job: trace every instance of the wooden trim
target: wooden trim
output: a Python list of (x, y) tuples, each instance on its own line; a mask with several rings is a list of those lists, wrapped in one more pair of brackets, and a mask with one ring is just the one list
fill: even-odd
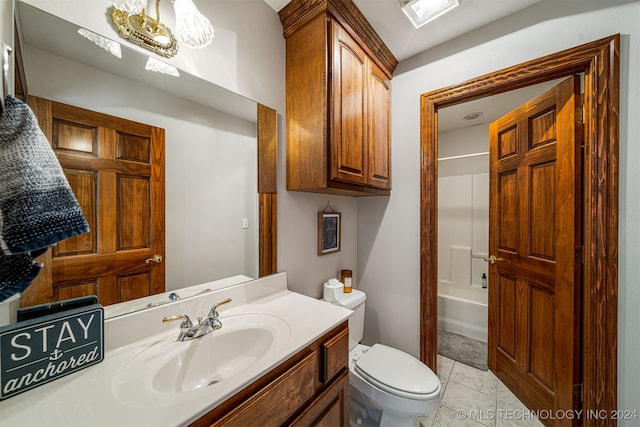
[(286, 39), (297, 30), (319, 14), (328, 13), (333, 17), (349, 32), (351, 36), (356, 38), (372, 59), (377, 62), (387, 77), (391, 79), (398, 61), (352, 0), (293, 0), (278, 12), (283, 29), (283, 34)]
[[(437, 112), (441, 108), (513, 90), (577, 73), (585, 73), (585, 117), (584, 202), (584, 237), (585, 255), (583, 277), (582, 352), (583, 406), (584, 412), (605, 410), (608, 415), (617, 408), (617, 375), (618, 211), (619, 91), (619, 55), (620, 35), (609, 37), (506, 68), (459, 84), (423, 94), (421, 98), (421, 222), (420, 358), (423, 362), (435, 369), (437, 349)], [(614, 426), (618, 423), (615, 419), (596, 420), (592, 418), (582, 420), (584, 426)]]
[(277, 194), (259, 194), (259, 276), (261, 277), (273, 274), (277, 271)]
[(259, 243), (259, 276), (261, 277), (273, 274), (277, 271), (277, 162), (277, 112), (273, 109), (258, 103), (257, 118), (258, 165), (258, 177)]
[[(153, 216), (152, 223), (156, 225), (152, 239), (152, 254), (159, 254), (166, 258), (166, 217), (165, 213), (166, 199), (166, 189), (165, 166), (166, 162), (165, 137), (165, 129), (155, 127), (151, 127), (151, 141), (152, 147), (151, 152), (152, 158), (151, 182), (156, 184), (152, 185), (152, 199), (153, 203), (152, 212)], [(152, 279), (150, 294), (159, 294), (165, 292), (166, 270), (166, 262), (162, 262), (150, 269)]]
[(276, 165), (277, 149), (277, 114), (276, 110), (258, 103), (257, 118), (257, 132), (258, 154), (258, 193), (263, 194), (270, 193), (275, 194), (277, 191), (277, 183), (276, 179), (277, 169)]

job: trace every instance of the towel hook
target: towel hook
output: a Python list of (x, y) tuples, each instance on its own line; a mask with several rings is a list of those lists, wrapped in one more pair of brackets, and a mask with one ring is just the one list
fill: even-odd
[(9, 93), (9, 56), (12, 52), (12, 48), (4, 42), (2, 45), (2, 95), (0, 99), (0, 104), (1, 108), (0, 112), (4, 110), (5, 104), (5, 100)]

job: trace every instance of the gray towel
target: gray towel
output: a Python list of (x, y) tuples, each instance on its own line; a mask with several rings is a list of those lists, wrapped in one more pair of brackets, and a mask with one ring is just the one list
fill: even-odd
[(25, 289), (36, 276), (40, 266), (33, 261), (28, 269), (26, 259), (36, 257), (35, 253), (44, 253), (47, 248), (63, 240), (89, 231), (88, 224), (63, 172), (59, 162), (49, 142), (38, 126), (37, 120), (28, 105), (12, 96), (8, 96), (0, 120), (0, 245), (4, 254), (0, 259), (0, 302)]

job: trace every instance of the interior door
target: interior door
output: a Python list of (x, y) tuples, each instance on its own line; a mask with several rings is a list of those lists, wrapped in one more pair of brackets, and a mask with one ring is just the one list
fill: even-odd
[(45, 266), (36, 280), (22, 295), (21, 302), (24, 306), (88, 295), (97, 295), (100, 303), (106, 305), (164, 292), (165, 269), (163, 260), (165, 243), (164, 129), (159, 128), (35, 97), (29, 96), (28, 102), (55, 151), (90, 227), (90, 233), (63, 241), (47, 252), (43, 259)]
[[(580, 383), (580, 345), (581, 171), (581, 124), (577, 123), (576, 110), (580, 108), (580, 80), (578, 76), (569, 78), (552, 89), (510, 112), (490, 125), (490, 231), (489, 336), (488, 363), (491, 370), (532, 410), (576, 410), (579, 404), (574, 395), (574, 386)], [(566, 418), (541, 420), (548, 426), (573, 426), (576, 421)]]

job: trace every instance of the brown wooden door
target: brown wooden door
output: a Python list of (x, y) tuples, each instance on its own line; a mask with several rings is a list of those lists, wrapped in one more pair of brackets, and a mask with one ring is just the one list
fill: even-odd
[(330, 152), (331, 159), (330, 178), (356, 184), (365, 184), (367, 180), (367, 158), (366, 145), (367, 131), (365, 116), (367, 109), (365, 93), (368, 81), (367, 76), (367, 58), (365, 53), (353, 39), (336, 23), (331, 21), (333, 38), (332, 51), (333, 60), (332, 77), (331, 126), (332, 126)]
[(385, 189), (391, 189), (391, 172), (390, 168), (391, 150), (391, 125), (391, 82), (373, 61), (369, 61), (369, 65), (368, 110), (367, 118), (368, 128), (368, 165), (367, 184), (374, 187)]
[(164, 165), (164, 130), (143, 124), (43, 99), (29, 96), (29, 103), (55, 151), (90, 226), (90, 233), (62, 241), (44, 256), (45, 267), (36, 280), (22, 295), (22, 305), (30, 305), (87, 295), (97, 295), (101, 304), (108, 305), (165, 291), (165, 262), (144, 262), (157, 254), (164, 258), (164, 206), (165, 202)]
[[(580, 265), (575, 261), (581, 245), (581, 214), (580, 145), (581, 125), (576, 123), (576, 108), (580, 106), (579, 77), (572, 77), (494, 122), (490, 126), (490, 229), (489, 250), (498, 260), (489, 267), (489, 340), (488, 363), (491, 370), (532, 410), (569, 410), (577, 408), (578, 403), (574, 398), (574, 384), (580, 383)], [(569, 426), (574, 422), (568, 419), (542, 420), (546, 425)]]

